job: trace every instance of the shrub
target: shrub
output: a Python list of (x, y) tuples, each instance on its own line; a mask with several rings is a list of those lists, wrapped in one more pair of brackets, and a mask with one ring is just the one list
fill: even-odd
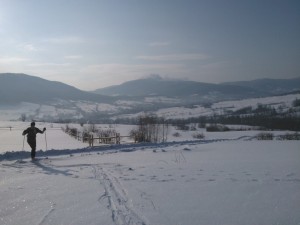
[(167, 140), (168, 126), (165, 120), (163, 119), (159, 119), (157, 116), (153, 115), (146, 115), (138, 118), (138, 128), (131, 131), (130, 132), (130, 136), (137, 142), (148, 142), (157, 143), (162, 141), (163, 142)]
[(114, 139), (111, 137), (116, 137), (117, 135), (117, 131), (114, 129), (108, 129), (102, 130), (104, 129), (95, 130), (97, 131), (97, 134), (99, 138), (103, 138), (103, 139), (99, 139), (99, 143), (100, 141), (101, 140), (101, 143), (109, 144), (110, 143), (114, 143)]
[(295, 108), (296, 107), (300, 106), (300, 99), (295, 99), (292, 104)]
[(176, 127), (177, 131), (178, 130), (188, 131), (190, 129), (188, 125), (184, 124), (177, 124)]
[(190, 128), (191, 131), (196, 131), (197, 130), (196, 125), (197, 124), (193, 124)]
[(142, 132), (137, 129), (132, 129), (129, 134), (130, 138), (134, 140), (135, 144), (137, 142), (144, 142), (145, 140), (145, 138)]
[(99, 137), (115, 137), (117, 132), (115, 129), (104, 129), (106, 130), (102, 129), (98, 129), (100, 130), (96, 130)]
[(180, 133), (176, 132), (172, 135), (175, 137), (180, 137), (182, 135)]
[(205, 137), (206, 136), (202, 133), (194, 133), (193, 136), (193, 138), (198, 139), (204, 139)]
[(287, 133), (283, 135), (279, 135), (277, 139), (280, 140), (300, 140), (300, 135), (297, 131), (296, 133)]
[(75, 128), (71, 128), (69, 131), (70, 135), (76, 138), (77, 136), (78, 130)]
[(257, 133), (256, 138), (258, 140), (273, 140), (274, 136), (273, 133), (263, 132), (258, 134)]
[(82, 141), (84, 142), (88, 141), (90, 136), (88, 132), (84, 131), (82, 134)]

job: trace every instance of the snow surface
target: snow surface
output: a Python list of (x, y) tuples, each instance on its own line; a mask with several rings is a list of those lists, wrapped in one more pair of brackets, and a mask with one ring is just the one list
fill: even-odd
[[(191, 139), (191, 132), (181, 132), (180, 140), (172, 136), (174, 130), (170, 131), (169, 142), (156, 144), (126, 144), (89, 148), (65, 134), (55, 125), (37, 123), (37, 127), (47, 126), (48, 151), (37, 151), (37, 161), (29, 161), (29, 150), (21, 151), (22, 142), (12, 151), (9, 146), (12, 140), (19, 140), (20, 134), (28, 124), (18, 123), (19, 130), (1, 130), (1, 149), (4, 143), (9, 151), (0, 155), (0, 225), (7, 225), (62, 225), (111, 225), (115, 224), (174, 225), (250, 225), (257, 224), (262, 225), (279, 224), (300, 225), (300, 154), (299, 141), (259, 141), (250, 138), (257, 131), (232, 132), (208, 134), (204, 140)], [(38, 146), (44, 145), (44, 135), (39, 135)], [(12, 122), (1, 122), (1, 127), (9, 127)], [(125, 132), (125, 127), (118, 127)]]

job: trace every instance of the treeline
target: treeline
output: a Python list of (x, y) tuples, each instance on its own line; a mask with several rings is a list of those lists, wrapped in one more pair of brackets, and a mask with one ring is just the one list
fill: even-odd
[[(218, 124), (244, 125), (257, 126), (272, 130), (276, 129), (283, 130), (300, 131), (300, 117), (290, 115), (284, 116), (283, 115), (279, 116), (274, 116), (258, 114), (253, 114), (249, 115), (225, 115), (203, 116), (194, 118), (180, 119), (169, 119), (164, 122), (176, 126), (181, 126), (185, 124), (197, 123), (204, 128), (206, 124), (213, 124), (220, 123)], [(113, 122), (115, 123), (124, 124), (133, 124), (138, 125), (138, 118), (126, 118), (124, 119), (119, 119)]]
[(227, 124), (244, 125), (257, 126), (268, 129), (272, 130), (276, 129), (285, 130), (300, 131), (300, 112), (298, 107), (300, 103), (299, 99), (293, 100), (293, 106), (296, 108), (291, 108), (287, 110), (280, 108), (276, 110), (276, 109), (268, 105), (257, 104), (259, 105), (255, 108), (252, 108), (251, 106), (243, 108), (234, 112), (230, 114), (224, 115), (203, 116), (196, 118), (191, 118), (183, 120), (169, 120), (170, 123), (174, 125), (182, 123), (197, 123), (204, 128), (206, 124)]
[(202, 117), (202, 122), (204, 119), (208, 123), (213, 123), (232, 124), (243, 125), (258, 126), (263, 127), (269, 129), (275, 129), (286, 130), (299, 131), (300, 129), (300, 118), (288, 116), (289, 117), (273, 117), (261, 115), (250, 115), (246, 116), (219, 116), (215, 118), (209, 118), (203, 119)]

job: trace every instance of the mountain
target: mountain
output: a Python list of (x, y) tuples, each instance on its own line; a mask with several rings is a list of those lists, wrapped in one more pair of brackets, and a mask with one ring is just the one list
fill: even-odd
[(96, 94), (83, 91), (69, 85), (59, 82), (53, 81), (49, 81), (41, 78), (23, 74), (6, 73), (2, 73), (0, 76), (0, 103), (7, 104), (23, 102), (40, 103), (48, 102), (59, 99), (68, 100), (83, 100), (99, 102), (108, 102), (111, 98), (107, 96), (103, 96)]
[(233, 97), (237, 98), (242, 97), (252, 97), (260, 95), (265, 95), (264, 91), (257, 91), (250, 87), (242, 87), (237, 85), (225, 84), (214, 84), (191, 81), (175, 80), (166, 80), (159, 77), (152, 77), (136, 80), (126, 82), (120, 85), (113, 86), (95, 90), (94, 93), (105, 95), (112, 95), (143, 96), (149, 96), (154, 95), (158, 96), (177, 97), (181, 98), (184, 97), (198, 96), (213, 95), (222, 95), (226, 98), (227, 97)]
[(254, 97), (263, 97), (277, 94), (281, 94), (298, 90), (300, 90), (300, 78), (290, 79), (264, 79), (249, 81), (235, 82), (216, 84), (197, 82), (193, 81), (173, 80), (168, 80), (157, 77), (150, 77), (148, 78), (140, 79), (126, 82), (122, 84), (95, 90), (94, 93), (113, 96), (113, 95), (142, 96), (160, 96), (184, 98), (196, 98), (208, 96), (214, 96), (215, 100), (238, 99)]
[(252, 88), (252, 89), (260, 91), (263, 90), (268, 93), (273, 94), (278, 94), (287, 93), (300, 90), (300, 77), (296, 78), (290, 79), (260, 79), (249, 81), (230, 82), (224, 83), (222, 84), (229, 85), (235, 85), (248, 88)]
[[(98, 102), (111, 104), (115, 107), (123, 107), (122, 112), (129, 106), (121, 106), (118, 104), (125, 104), (125, 102), (136, 105), (137, 110), (144, 110), (156, 108), (161, 108), (173, 105), (186, 105), (216, 102), (230, 100), (234, 100), (260, 97), (264, 97), (293, 92), (294, 91), (300, 90), (300, 78), (290, 79), (263, 79), (250, 81), (230, 82), (218, 84), (205, 83), (192, 81), (174, 80), (164, 79), (158, 76), (154, 76), (142, 79), (129, 81), (122, 84), (105, 88), (99, 89), (93, 92), (89, 92), (83, 91), (69, 85), (59, 82), (46, 80), (41, 78), (23, 74), (5, 73), (0, 75), (0, 104), (13, 104), (23, 102), (27, 102), (41, 104), (52, 103), (60, 99), (69, 101), (68, 109), (74, 109), (74, 102), (85, 101), (89, 101), (96, 106)], [(78, 108), (80, 113), (83, 108)], [(126, 100), (120, 102), (116, 100)]]

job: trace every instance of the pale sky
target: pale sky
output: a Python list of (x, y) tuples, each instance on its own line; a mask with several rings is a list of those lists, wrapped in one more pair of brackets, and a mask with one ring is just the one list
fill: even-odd
[(24, 73), (51, 80), (60, 81), (84, 90), (91, 90), (112, 85), (120, 84), (126, 81), (145, 77), (155, 73), (166, 78), (182, 79), (214, 83), (230, 81), (251, 80), (259, 78), (291, 78), (300, 76), (300, 0), (159, 0), (0, 0), (0, 73)]

